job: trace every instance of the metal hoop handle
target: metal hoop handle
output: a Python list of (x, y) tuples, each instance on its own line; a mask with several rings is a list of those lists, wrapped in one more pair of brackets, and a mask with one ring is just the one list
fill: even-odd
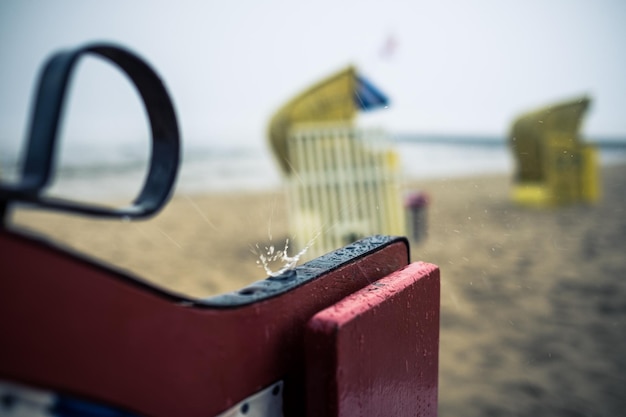
[[(18, 183), (12, 185), (0, 184), (0, 204), (3, 209), (10, 203), (18, 201), (30, 203), (45, 208), (102, 217), (143, 218), (155, 214), (169, 199), (177, 174), (180, 156), (180, 142), (178, 125), (173, 105), (165, 87), (159, 77), (149, 65), (134, 53), (118, 46), (107, 44), (90, 44), (75, 49), (54, 53), (46, 63), (41, 73), (33, 110), (27, 148), (21, 177)], [(86, 54), (92, 54), (103, 58), (114, 64), (126, 74), (137, 89), (147, 112), (151, 128), (152, 146), (149, 171), (143, 186), (138, 195), (128, 207), (113, 208), (61, 199), (42, 195), (42, 191), (48, 186), (52, 178), (59, 123), (71, 75), (79, 59)]]

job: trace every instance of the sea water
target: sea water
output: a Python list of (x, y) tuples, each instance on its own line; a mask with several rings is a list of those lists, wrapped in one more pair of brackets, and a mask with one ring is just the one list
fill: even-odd
[[(48, 193), (55, 196), (93, 202), (131, 199), (139, 192), (147, 171), (149, 150), (145, 143), (136, 144), (131, 140), (113, 145), (82, 143), (80, 147), (64, 149), (58, 161), (54, 181)], [(184, 144), (180, 169), (174, 191), (185, 195), (212, 192), (237, 192), (279, 190), (283, 185), (281, 174), (268, 146), (261, 140), (247, 146), (216, 146), (199, 142)], [(436, 137), (403, 135), (396, 138), (394, 145), (399, 156), (405, 181), (428, 179), (461, 177), (488, 174), (512, 174), (515, 162), (504, 138), (483, 138), (456, 136), (440, 138)], [(626, 140), (604, 142), (600, 148), (600, 164), (626, 163)], [(0, 172), (3, 181), (14, 181), (19, 170), (19, 158), (0, 149)]]

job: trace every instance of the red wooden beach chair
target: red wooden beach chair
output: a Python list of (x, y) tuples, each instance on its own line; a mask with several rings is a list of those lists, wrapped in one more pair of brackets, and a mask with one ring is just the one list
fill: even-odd
[[(168, 95), (155, 73), (133, 53), (112, 45), (92, 45), (54, 55), (42, 74), (23, 173), (18, 183), (0, 185), (0, 205), (3, 223), (0, 229), (0, 415), (115, 416), (435, 416), (437, 412), (437, 381), (439, 326), (439, 271), (436, 266), (421, 262), (410, 264), (407, 239), (374, 235), (235, 292), (206, 299), (185, 298), (109, 266), (12, 227), (9, 218), (11, 206), (24, 203), (83, 215), (140, 218), (156, 213), (165, 203), (173, 186), (178, 164), (178, 127)], [(142, 95), (151, 124), (153, 145), (150, 170), (141, 193), (129, 208), (110, 209), (46, 197), (42, 192), (51, 177), (57, 125), (66, 85), (75, 62), (86, 52), (107, 58), (127, 73)]]

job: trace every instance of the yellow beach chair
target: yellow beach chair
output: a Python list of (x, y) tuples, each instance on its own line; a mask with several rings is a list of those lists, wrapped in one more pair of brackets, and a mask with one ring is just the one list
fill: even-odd
[(369, 235), (376, 234), (405, 235), (405, 222), (400, 191), (400, 176), (399, 158), (392, 148), (390, 138), (381, 130), (356, 128), (354, 122), (357, 112), (387, 105), (388, 101), (385, 96), (357, 73), (353, 67), (348, 67), (312, 87), (289, 102), (275, 114), (270, 123), (268, 135), (272, 149), (287, 182), (291, 234), (299, 250), (311, 246), (306, 257), (315, 257)]
[(586, 97), (560, 103), (524, 114), (514, 121), (510, 135), (510, 143), (517, 166), (512, 193), (513, 200), (519, 204), (542, 207), (553, 206), (577, 202), (596, 202), (599, 197), (597, 152), (594, 147), (581, 141), (579, 132), (583, 117), (590, 104), (590, 99)]

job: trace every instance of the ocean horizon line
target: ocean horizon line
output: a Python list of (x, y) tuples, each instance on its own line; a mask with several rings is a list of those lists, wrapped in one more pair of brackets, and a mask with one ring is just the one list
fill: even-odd
[[(508, 137), (502, 135), (488, 134), (465, 134), (465, 135), (446, 133), (399, 132), (390, 134), (396, 143), (422, 143), (475, 146), (509, 146)], [(585, 144), (593, 145), (605, 150), (614, 149), (626, 149), (626, 136), (610, 135), (582, 135), (581, 142)]]

